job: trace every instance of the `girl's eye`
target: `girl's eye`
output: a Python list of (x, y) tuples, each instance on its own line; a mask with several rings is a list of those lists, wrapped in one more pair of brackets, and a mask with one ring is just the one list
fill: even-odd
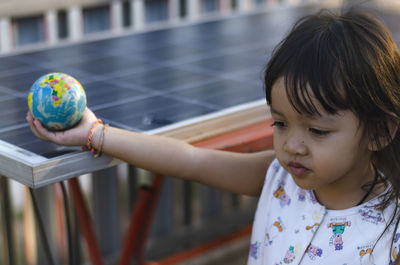
[(274, 121), (272, 125), (270, 126), (282, 128), (286, 126), (284, 122), (278, 121)]
[(310, 128), (309, 131), (314, 134), (318, 136), (325, 136), (329, 134), (330, 132), (331, 131), (317, 129), (315, 128)]

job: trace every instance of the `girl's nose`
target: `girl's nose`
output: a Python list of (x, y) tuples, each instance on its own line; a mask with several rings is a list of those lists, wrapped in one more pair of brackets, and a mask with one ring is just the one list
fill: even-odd
[(305, 155), (307, 152), (307, 148), (303, 140), (299, 138), (295, 137), (289, 137), (284, 144), (283, 148), (285, 152), (289, 153), (293, 155)]

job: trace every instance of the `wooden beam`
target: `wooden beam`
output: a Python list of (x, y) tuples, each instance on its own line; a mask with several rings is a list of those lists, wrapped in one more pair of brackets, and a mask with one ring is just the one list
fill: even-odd
[(178, 123), (175, 128), (167, 128), (163, 131), (157, 132), (156, 134), (167, 136), (186, 141), (192, 143), (234, 130), (271, 119), (270, 111), (266, 104), (261, 103), (255, 106), (224, 114), (204, 119), (200, 121), (193, 120), (193, 121), (182, 125)]

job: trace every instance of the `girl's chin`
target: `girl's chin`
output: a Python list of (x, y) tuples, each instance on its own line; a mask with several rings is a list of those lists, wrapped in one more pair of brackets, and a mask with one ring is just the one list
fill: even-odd
[(317, 187), (311, 183), (307, 180), (303, 178), (299, 178), (292, 174), (291, 173), (292, 178), (296, 184), (296, 185), (302, 189), (307, 190), (313, 190)]

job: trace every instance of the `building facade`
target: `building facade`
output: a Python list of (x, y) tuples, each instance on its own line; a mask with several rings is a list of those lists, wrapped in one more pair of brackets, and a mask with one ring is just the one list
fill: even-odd
[(243, 12), (248, 11), (256, 7), (267, 4), (274, 0), (63, 0), (2, 0), (0, 4), (0, 55), (40, 45), (53, 45), (63, 42), (79, 41), (99, 33), (104, 34), (114, 34), (129, 30), (138, 31), (145, 30), (150, 25), (157, 23), (178, 23), (182, 21), (192, 21), (211, 14), (222, 14), (234, 11)]

